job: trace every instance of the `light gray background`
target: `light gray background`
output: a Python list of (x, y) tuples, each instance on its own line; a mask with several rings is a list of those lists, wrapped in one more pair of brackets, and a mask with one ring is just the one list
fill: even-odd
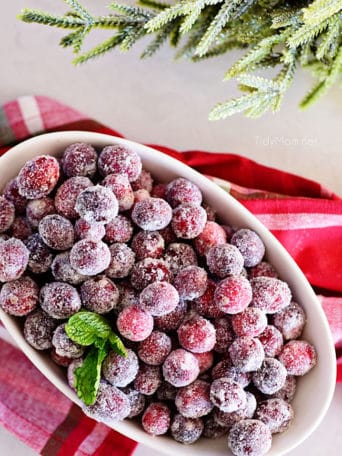
[[(72, 52), (58, 47), (58, 41), (63, 35), (62, 31), (18, 22), (15, 17), (21, 8), (28, 7), (59, 13), (65, 12), (66, 8), (62, 0), (12, 0), (3, 2), (0, 18), (0, 105), (20, 95), (39, 94), (50, 96), (65, 102), (116, 129), (130, 139), (145, 143), (160, 143), (180, 150), (197, 149), (238, 153), (270, 166), (274, 166), (319, 181), (337, 193), (342, 194), (342, 157), (340, 147), (342, 103), (342, 90), (337, 87), (311, 109), (302, 114), (296, 106), (309, 88), (312, 80), (308, 74), (299, 72), (295, 84), (290, 90), (280, 112), (275, 115), (269, 114), (256, 121), (237, 116), (224, 121), (210, 122), (206, 118), (210, 108), (217, 102), (227, 99), (237, 92), (234, 82), (222, 82), (223, 75), (238, 54), (225, 56), (202, 63), (173, 62), (173, 51), (165, 47), (154, 58), (141, 61), (139, 56), (143, 48), (142, 43), (126, 54), (116, 51), (78, 68), (71, 65)], [(323, 423), (313, 436), (297, 450), (291, 456), (309, 455), (314, 456), (325, 454), (336, 456), (342, 452), (342, 438), (339, 424), (342, 407), (342, 387), (338, 385), (333, 403)], [(0, 428), (0, 447), (2, 455), (28, 456), (34, 453)], [(81, 0), (94, 12), (104, 14), (109, 0)], [(100, 32), (89, 39), (88, 46), (108, 36), (108, 32)], [(136, 456), (155, 456), (150, 450), (139, 445)]]

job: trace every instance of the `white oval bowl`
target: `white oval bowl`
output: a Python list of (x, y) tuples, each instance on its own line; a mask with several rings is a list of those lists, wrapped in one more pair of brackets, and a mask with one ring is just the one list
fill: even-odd
[[(78, 131), (69, 131), (46, 134), (29, 139), (14, 147), (0, 158), (0, 193), (8, 181), (15, 176), (26, 161), (38, 155), (49, 154), (57, 157), (61, 156), (66, 146), (75, 142), (87, 142), (100, 148), (108, 144), (124, 144), (135, 150), (140, 156), (144, 166), (157, 180), (166, 182), (180, 175), (196, 183), (203, 193), (205, 201), (215, 209), (221, 222), (238, 227), (247, 227), (256, 231), (265, 243), (267, 260), (274, 265), (282, 279), (290, 285), (294, 299), (303, 306), (307, 315), (307, 322), (303, 337), (315, 345), (318, 355), (318, 364), (309, 374), (298, 381), (297, 393), (292, 403), (295, 411), (295, 419), (287, 431), (274, 437), (269, 456), (282, 455), (290, 451), (306, 439), (317, 427), (327, 411), (333, 396), (336, 376), (336, 359), (330, 330), (322, 308), (310, 285), (297, 265), (285, 249), (257, 218), (226, 192), (201, 174), (180, 162), (151, 148), (127, 140), (103, 134)], [(178, 451), (182, 456), (221, 456), (230, 454), (225, 437), (217, 440), (201, 439), (193, 445), (186, 446), (178, 443), (168, 436), (152, 437), (145, 433), (137, 422), (127, 420), (117, 424), (112, 428), (123, 434), (156, 450), (161, 454), (175, 455)], [(73, 390), (68, 386), (65, 374), (46, 354), (35, 350), (25, 341), (18, 320), (4, 313), (0, 308), (0, 316), (5, 326), (20, 348), (37, 368), (64, 394), (75, 403), (81, 404)]]

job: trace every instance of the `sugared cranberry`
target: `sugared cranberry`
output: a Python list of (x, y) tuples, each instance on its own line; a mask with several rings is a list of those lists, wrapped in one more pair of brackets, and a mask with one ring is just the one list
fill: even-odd
[(262, 421), (253, 419), (249, 419), (245, 420), (242, 420), (237, 423), (230, 429), (228, 439), (228, 445), (234, 455), (239, 456), (262, 456), (266, 454), (271, 447), (272, 439), (271, 433), (269, 429)]
[(132, 219), (134, 223), (144, 230), (151, 231), (159, 230), (164, 228), (170, 223), (172, 216), (172, 210), (168, 203), (162, 199), (158, 198), (148, 198), (135, 204), (132, 213)]
[(139, 189), (139, 190), (133, 192), (134, 197), (134, 201), (133, 206), (137, 203), (138, 203), (151, 198), (151, 196), (147, 190), (143, 189)]
[(75, 372), (77, 368), (81, 367), (84, 361), (82, 357), (79, 357), (79, 358), (72, 359), (74, 360), (69, 364), (67, 371), (67, 378), (69, 386), (75, 391), (76, 391), (75, 383), (76, 379)]
[(79, 274), (91, 276), (99, 274), (109, 267), (111, 259), (111, 254), (107, 245), (101, 241), (96, 242), (88, 239), (84, 239), (73, 245), (70, 254), (70, 264)]
[(257, 337), (263, 332), (267, 325), (267, 318), (265, 313), (261, 310), (256, 308), (252, 308), (248, 307), (243, 312), (236, 314), (232, 316), (232, 324), (235, 334), (240, 337), (245, 336)]
[(14, 204), (15, 209), (18, 214), (22, 214), (25, 213), (26, 208), (28, 201), (28, 200), (19, 193), (17, 178), (15, 178), (8, 182), (5, 187), (4, 192), (4, 197), (8, 200)]
[(163, 365), (163, 373), (165, 380), (172, 384), (173, 386), (180, 387), (188, 385), (194, 381), (197, 377), (199, 373), (199, 366), (197, 360), (193, 354), (183, 349), (176, 349), (169, 354), (165, 361)]
[(282, 399), (274, 398), (261, 402), (256, 409), (255, 418), (261, 421), (266, 424), (272, 433), (279, 433), (283, 432), (288, 428), (292, 421), (294, 417), (294, 412), (292, 406), (287, 402)]
[(40, 199), (34, 199), (29, 201), (26, 208), (26, 217), (30, 224), (33, 228), (37, 228), (41, 220), (48, 215), (56, 214), (56, 210), (53, 199), (49, 197), (45, 197)]
[(183, 178), (176, 178), (167, 185), (166, 194), (166, 198), (170, 205), (174, 208), (181, 204), (188, 203), (196, 204), (197, 205), (201, 205), (202, 201), (202, 195), (200, 189), (192, 182), (187, 179)]
[(14, 204), (3, 196), (0, 195), (0, 233), (2, 233), (8, 230), (11, 226), (14, 220), (15, 216), (15, 209)]
[(228, 378), (239, 384), (243, 388), (247, 387), (251, 380), (251, 374), (248, 372), (243, 372), (238, 368), (232, 364), (231, 360), (229, 359), (224, 359), (217, 363), (213, 368), (211, 373), (212, 381), (223, 377)]
[(102, 366), (102, 373), (105, 379), (110, 383), (115, 386), (120, 387), (125, 387), (134, 380), (138, 372), (139, 367), (137, 355), (131, 349), (127, 349), (127, 357), (122, 356), (111, 350), (104, 360)]
[(136, 306), (131, 306), (122, 310), (119, 314), (117, 320), (117, 326), (119, 331), (121, 335), (125, 337), (129, 340), (137, 342), (141, 341), (145, 339), (151, 334), (153, 327), (153, 317), (142, 309)]
[(141, 190), (139, 189), (144, 189), (151, 193), (153, 186), (153, 179), (150, 172), (149, 172), (144, 169), (143, 168), (137, 179), (131, 182), (131, 185), (134, 191)]
[(205, 418), (204, 423), (203, 436), (210, 439), (217, 439), (221, 437), (222, 437), (228, 433), (228, 426), (223, 426), (218, 423), (212, 413)]
[(258, 371), (253, 373), (253, 383), (262, 393), (270, 395), (275, 393), (281, 389), (285, 384), (287, 372), (283, 364), (274, 358), (265, 358), (261, 366)]
[(136, 180), (140, 175), (142, 168), (141, 159), (136, 153), (136, 152), (122, 145), (116, 144), (118, 145), (111, 145), (104, 147), (100, 154), (98, 162), (98, 167), (100, 172), (103, 176), (107, 176), (109, 174), (119, 174), (126, 175), (130, 182)]
[(144, 430), (150, 435), (155, 436), (164, 434), (168, 431), (170, 424), (170, 410), (165, 404), (161, 403), (154, 402), (149, 405), (145, 411), (142, 418), (142, 425)]
[(22, 276), (27, 266), (29, 258), (29, 251), (26, 247), (23, 242), (15, 238), (11, 238), (0, 242), (0, 282), (6, 282), (18, 279)]
[(166, 246), (177, 241), (177, 238), (170, 224), (168, 226), (161, 230), (158, 230), (160, 234), (161, 234), (164, 240)]
[(219, 409), (215, 409), (213, 414), (216, 422), (222, 426), (229, 428), (233, 426), (236, 423), (244, 419), (248, 419), (253, 418), (257, 406), (257, 402), (255, 397), (251, 392), (246, 391), (246, 401), (245, 406), (235, 411), (231, 412), (225, 412)]
[(243, 372), (255, 371), (259, 369), (264, 359), (264, 352), (263, 347), (261, 343), (258, 339), (247, 336), (236, 338), (231, 345), (228, 350), (233, 364)]
[(202, 207), (192, 203), (184, 203), (186, 204), (181, 204), (174, 209), (173, 212), (171, 224), (174, 231), (178, 238), (185, 239), (193, 239), (200, 235), (204, 228), (207, 221), (207, 216), (206, 212)]
[(273, 323), (276, 328), (281, 332), (285, 340), (294, 339), (298, 338), (301, 334), (305, 325), (306, 320), (306, 316), (304, 311), (302, 307), (298, 304), (296, 302), (292, 301), (289, 305), (282, 310), (273, 315)]
[(207, 221), (207, 222), (202, 232), (198, 237), (194, 239), (194, 245), (197, 252), (200, 256), (205, 256), (212, 247), (219, 245), (225, 245), (227, 238), (226, 233), (222, 227), (218, 223), (211, 221)]
[(87, 276), (85, 276), (76, 271), (71, 265), (70, 260), (70, 255), (69, 250), (68, 252), (64, 252), (60, 254), (56, 255), (51, 265), (51, 271), (53, 276), (56, 281), (66, 282), (72, 285), (79, 285), (87, 279)]
[(226, 378), (220, 378), (213, 381), (210, 387), (210, 399), (214, 405), (224, 412), (233, 412), (246, 406), (246, 394), (243, 388), (236, 382), (230, 379)]
[(197, 266), (188, 266), (182, 269), (176, 276), (173, 283), (178, 292), (181, 299), (190, 300), (196, 299), (204, 294), (206, 290), (207, 286), (207, 273), (204, 269)]
[(201, 353), (209, 351), (213, 349), (215, 345), (216, 341), (216, 333), (215, 328), (210, 321), (200, 316), (195, 315), (184, 321), (180, 326), (177, 331), (178, 337), (179, 342), (182, 347), (192, 352), (197, 353)]
[(35, 199), (42, 198), (48, 195), (55, 187), (59, 178), (59, 173), (60, 173), (58, 160), (51, 156), (38, 156), (27, 162), (21, 169), (17, 178), (19, 193), (28, 199)]
[(55, 250), (59, 250), (61, 251), (69, 249), (73, 246), (74, 240), (74, 229), (72, 223), (67, 219), (57, 214), (56, 214), (46, 216), (40, 221), (38, 229), (41, 237), (47, 246)]
[(1, 289), (0, 294), (0, 306), (6, 313), (17, 316), (23, 316), (28, 314), (37, 307), (38, 299), (39, 289), (34, 280), (27, 276), (23, 276), (18, 279), (4, 284)]
[(62, 165), (64, 173), (69, 177), (78, 176), (87, 176), (92, 177), (95, 175), (97, 168), (97, 154), (94, 148), (90, 144), (82, 143), (75, 143), (68, 146), (65, 150), (63, 154), (62, 161)]
[(194, 250), (190, 245), (183, 243), (172, 243), (168, 245), (165, 253), (164, 258), (171, 272), (175, 275), (183, 269), (188, 266), (197, 266), (198, 263), (196, 254)]
[(291, 298), (291, 292), (287, 283), (275, 278), (269, 277), (258, 277), (251, 280), (252, 290), (253, 292), (252, 305), (270, 314), (278, 312), (290, 304)]
[(132, 222), (128, 218), (123, 215), (119, 214), (115, 218), (105, 225), (105, 230), (106, 232), (105, 237), (105, 241), (110, 243), (121, 242), (129, 242), (132, 236), (133, 232), (133, 227)]
[(250, 269), (249, 268), (248, 275), (250, 279), (254, 278), (263, 276), (268, 277), (278, 278), (279, 277), (277, 272), (273, 266), (269, 263), (265, 261), (263, 261), (258, 264)]
[(88, 188), (94, 186), (88, 177), (76, 176), (76, 177), (72, 177), (65, 181), (58, 189), (55, 198), (55, 206), (59, 214), (66, 218), (71, 219), (76, 219), (79, 215), (75, 208), (76, 201), (81, 192)]
[(203, 421), (199, 418), (195, 419), (191, 418), (186, 418), (180, 414), (175, 415), (171, 424), (171, 434), (174, 439), (178, 442), (184, 444), (191, 444), (197, 441), (200, 437), (203, 431), (204, 426)]
[(135, 289), (134, 289), (130, 283), (125, 281), (121, 281), (121, 282), (116, 283), (116, 285), (119, 291), (119, 300), (116, 306), (115, 311), (119, 313), (123, 309), (132, 305), (137, 306), (139, 306), (139, 292)]
[(248, 280), (242, 276), (232, 276), (221, 281), (217, 286), (214, 295), (214, 299), (218, 307), (224, 312), (230, 314), (236, 314), (243, 311), (250, 304), (252, 297), (252, 289)]
[(200, 380), (196, 380), (191, 384), (179, 389), (175, 400), (175, 404), (179, 413), (184, 416), (190, 418), (199, 418), (210, 413), (214, 406), (210, 399), (210, 384), (204, 381)]
[(289, 375), (301, 376), (307, 374), (315, 365), (317, 361), (317, 357), (315, 348), (309, 343), (303, 340), (292, 340), (287, 343), (283, 348), (279, 356), (279, 360), (285, 367)]
[(187, 305), (184, 300), (180, 300), (178, 304), (175, 309), (171, 312), (165, 315), (158, 317), (154, 317), (155, 326), (158, 330), (169, 332), (177, 329), (180, 325), (187, 312)]
[(49, 270), (53, 260), (53, 254), (44, 242), (38, 233), (37, 232), (24, 241), (25, 245), (29, 251), (28, 269), (35, 274), (41, 274), (46, 272)]
[(161, 384), (162, 380), (161, 370), (159, 366), (154, 366), (141, 363), (136, 377), (134, 381), (134, 388), (141, 393), (147, 396), (152, 396), (157, 390)]
[(226, 243), (227, 244), (216, 245), (210, 248), (207, 253), (206, 258), (207, 264), (210, 272), (220, 278), (224, 278), (228, 276), (234, 275), (238, 275), (242, 272), (243, 266), (243, 258), (240, 252), (236, 247)]
[(66, 333), (65, 328), (65, 324), (61, 324), (55, 329), (52, 340), (52, 344), (55, 348), (56, 354), (63, 357), (65, 356), (69, 358), (77, 358), (81, 357), (84, 353), (85, 349), (86, 348), (74, 342), (70, 339)]
[(117, 278), (122, 278), (127, 277), (130, 273), (134, 265), (135, 261), (135, 255), (132, 249), (124, 243), (115, 243), (109, 246), (110, 258), (110, 262), (106, 271), (106, 275), (112, 279)]
[(38, 309), (26, 317), (24, 325), (24, 336), (27, 342), (37, 350), (44, 350), (48, 349), (52, 347), (52, 342), (53, 332), (57, 325), (57, 321), (53, 319), (46, 313), (40, 309)]
[(216, 331), (216, 342), (214, 348), (215, 351), (219, 353), (226, 353), (230, 345), (234, 339), (234, 332), (233, 332), (230, 319), (227, 317), (220, 317), (212, 321), (213, 325)]
[(206, 372), (213, 366), (214, 360), (214, 356), (213, 351), (206, 351), (208, 352), (197, 353), (193, 353), (196, 358), (198, 362), (200, 373), (201, 374), (205, 373)]
[(73, 358), (66, 356), (62, 356), (57, 353), (55, 348), (54, 347), (50, 350), (49, 355), (50, 357), (53, 362), (59, 366), (66, 368), (68, 368), (71, 363), (72, 363), (74, 358)]
[(150, 336), (140, 343), (138, 349), (138, 355), (141, 360), (147, 364), (152, 365), (159, 365), (163, 363), (168, 355), (171, 351), (172, 345), (171, 339), (166, 333), (159, 331), (153, 331)]
[(151, 196), (154, 197), (159, 198), (166, 199), (167, 184), (159, 183), (158, 183), (154, 185), (151, 191)]
[(67, 283), (59, 282), (53, 282), (45, 284), (40, 291), (40, 301), (42, 309), (51, 317), (57, 319), (66, 319), (80, 310), (81, 306), (81, 302), (77, 289)]
[(132, 418), (137, 416), (141, 414), (145, 408), (146, 400), (144, 395), (134, 389), (134, 387), (128, 386), (129, 387), (122, 388), (122, 390), (128, 398), (130, 403), (130, 404), (131, 411), (127, 418)]
[(133, 206), (134, 202), (134, 196), (132, 188), (128, 179), (126, 175), (115, 174), (111, 174), (106, 176), (102, 183), (103, 186), (108, 188), (112, 191), (116, 198), (118, 202), (120, 212), (128, 210)]
[(13, 237), (19, 239), (23, 241), (25, 240), (32, 235), (32, 229), (25, 216), (16, 216), (9, 230), (9, 234)]
[(90, 223), (101, 223), (108, 224), (118, 213), (118, 202), (113, 192), (109, 188), (99, 185), (89, 187), (80, 192), (76, 200), (75, 211), (84, 219)]
[(164, 380), (159, 387), (157, 391), (157, 396), (158, 400), (163, 401), (172, 401), (174, 402), (176, 395), (179, 389)]
[(265, 253), (265, 247), (263, 242), (257, 234), (253, 231), (249, 229), (243, 228), (235, 232), (231, 238), (230, 242), (238, 248), (242, 255), (244, 259), (244, 267), (253, 267), (260, 263)]
[(282, 388), (272, 395), (272, 397), (282, 399), (286, 401), (287, 402), (291, 402), (295, 395), (296, 390), (296, 386), (297, 380), (296, 382), (296, 377), (288, 375), (286, 378), (284, 386)]
[(132, 249), (135, 253), (138, 260), (141, 260), (147, 258), (160, 258), (164, 251), (165, 243), (164, 239), (161, 234), (157, 231), (139, 231), (133, 238), (131, 246)]
[(95, 241), (99, 241), (106, 235), (106, 230), (103, 224), (99, 223), (90, 223), (83, 219), (78, 219), (75, 224), (75, 232), (76, 238), (80, 240), (83, 239), (89, 239)]
[(104, 314), (109, 312), (116, 307), (119, 300), (119, 291), (115, 284), (106, 276), (98, 276), (84, 282), (81, 287), (81, 295), (82, 303), (86, 309), (99, 314)]
[(262, 344), (264, 348), (265, 356), (272, 357), (278, 356), (282, 349), (283, 345), (283, 338), (280, 332), (275, 326), (271, 325), (267, 325), (263, 332), (258, 336), (258, 338)]
[(165, 281), (169, 282), (171, 277), (169, 269), (165, 261), (161, 259), (147, 258), (136, 263), (133, 268), (131, 274), (131, 285), (138, 290), (142, 290), (152, 283), (158, 281)]
[(216, 283), (209, 279), (207, 282), (207, 287), (205, 293), (201, 296), (193, 300), (191, 304), (192, 309), (202, 316), (209, 318), (214, 318), (221, 317), (225, 315), (218, 307), (214, 299), (214, 294), (216, 287)]
[(140, 294), (139, 301), (141, 308), (148, 312), (154, 316), (162, 316), (167, 314), (171, 312), (176, 308), (179, 301), (179, 296), (177, 290), (170, 283), (166, 282), (159, 282), (157, 281), (147, 286)]

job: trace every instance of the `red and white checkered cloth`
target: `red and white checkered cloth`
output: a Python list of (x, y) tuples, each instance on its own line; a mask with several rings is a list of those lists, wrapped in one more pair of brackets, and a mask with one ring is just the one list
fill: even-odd
[[(217, 182), (224, 187), (262, 221), (284, 245), (302, 269), (319, 296), (329, 321), (336, 346), (338, 358), (338, 381), (342, 381), (342, 201), (339, 197), (315, 182), (297, 176), (264, 166), (238, 155), (213, 153), (198, 151), (178, 152), (166, 147), (153, 145), (153, 147), (184, 162), (205, 174), (219, 178)], [(87, 417), (42, 376), (21, 352), (11, 344), (4, 328), (0, 326), (0, 423), (40, 454), (47, 456), (95, 455), (100, 456), (129, 456), (135, 451), (136, 443), (126, 437)], [(118, 132), (104, 126), (73, 109), (47, 97), (37, 96), (25, 96), (5, 104), (0, 110), (0, 156), (12, 145), (35, 134), (49, 131), (68, 130), (87, 130), (121, 136)]]

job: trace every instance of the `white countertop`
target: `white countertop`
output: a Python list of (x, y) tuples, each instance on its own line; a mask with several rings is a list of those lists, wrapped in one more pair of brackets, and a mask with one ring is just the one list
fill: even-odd
[[(0, 20), (1, 65), (0, 78), (0, 105), (20, 95), (33, 94), (47, 95), (69, 104), (92, 117), (112, 127), (130, 139), (145, 143), (163, 144), (180, 150), (197, 149), (219, 152), (229, 151), (243, 155), (267, 165), (277, 167), (316, 180), (337, 193), (342, 194), (342, 157), (340, 139), (342, 107), (342, 90), (337, 87), (311, 109), (302, 114), (296, 106), (308, 89), (312, 81), (309, 75), (302, 73), (297, 75), (295, 85), (290, 90), (281, 111), (275, 115), (269, 114), (257, 120), (250, 120), (238, 115), (225, 121), (209, 122), (206, 117), (210, 109), (216, 102), (224, 100), (237, 93), (233, 82), (222, 83), (223, 74), (233, 61), (233, 55), (225, 56), (202, 63), (174, 62), (172, 50), (165, 46), (153, 59), (140, 60), (139, 56), (144, 46), (140, 44), (128, 53), (123, 54), (117, 51), (78, 68), (71, 65), (72, 53), (56, 46), (64, 32), (33, 25), (28, 25), (18, 22), (15, 17), (21, 8), (28, 7), (62, 13), (66, 8), (61, 0), (17, 0), (3, 2)], [(342, 453), (342, 438), (339, 424), (342, 408), (342, 385), (338, 385), (331, 408), (321, 426), (292, 456), (308, 454), (312, 456), (327, 454), (334, 456)], [(34, 453), (0, 428), (0, 446), (2, 455), (28, 456)], [(93, 11), (104, 14), (108, 0), (82, 0)], [(135, 456), (158, 456), (140, 445)], [(108, 32), (102, 32), (88, 40), (90, 44), (108, 36)]]

